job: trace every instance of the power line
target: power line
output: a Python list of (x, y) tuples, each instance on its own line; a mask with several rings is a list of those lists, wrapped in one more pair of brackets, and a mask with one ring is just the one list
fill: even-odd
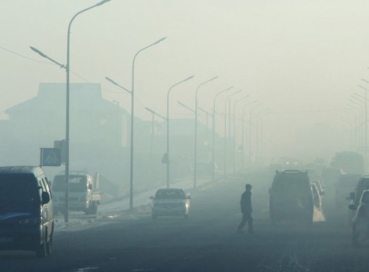
[[(28, 57), (15, 52), (4, 47), (0, 46), (0, 50), (1, 49), (17, 56), (23, 58), (40, 63), (46, 64), (49, 65), (53, 65), (53, 64), (49, 62), (41, 61), (34, 59)], [(71, 73), (86, 83), (92, 83), (81, 76), (75, 72), (71, 70), (70, 71)], [(102, 88), (103, 91), (105, 91), (113, 93), (121, 93), (119, 92), (112, 91)], [(144, 108), (145, 108), (144, 104), (138, 99), (136, 99), (139, 104)]]
[(0, 46), (0, 50), (1, 49), (17, 56), (30, 60), (37, 62), (46, 64), (51, 65), (51, 63), (43, 61), (41, 61), (34, 59), (28, 57), (15, 52), (8, 49), (4, 47)]

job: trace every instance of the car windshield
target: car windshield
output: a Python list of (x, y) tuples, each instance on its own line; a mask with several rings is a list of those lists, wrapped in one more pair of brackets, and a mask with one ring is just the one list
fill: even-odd
[(156, 192), (155, 199), (184, 199), (186, 198), (185, 193), (181, 190), (160, 190)]
[(11, 201), (12, 203), (21, 202), (32, 202), (36, 203), (40, 201), (40, 192), (38, 184), (37, 186), (37, 181), (32, 175), (28, 174), (0, 174), (0, 199), (3, 203), (3, 201)]
[[(87, 180), (86, 176), (82, 175), (70, 175), (69, 182), (69, 191), (72, 192), (82, 192), (86, 191), (87, 187)], [(57, 175), (59, 176), (55, 176), (52, 188), (53, 188), (53, 192), (63, 192), (66, 190), (65, 183), (65, 176), (63, 175)]]

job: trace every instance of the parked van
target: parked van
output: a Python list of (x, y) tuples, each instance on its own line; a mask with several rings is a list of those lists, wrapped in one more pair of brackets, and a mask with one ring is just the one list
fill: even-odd
[(0, 167), (0, 250), (18, 250), (35, 251), (38, 257), (47, 257), (51, 252), (54, 227), (54, 222), (52, 200), (48, 181), (41, 167), (35, 166), (10, 166), (6, 167)]
[[(68, 186), (69, 196), (69, 210), (74, 211), (82, 211), (86, 214), (97, 214), (97, 208), (100, 203), (101, 195), (97, 188), (98, 188), (98, 178), (94, 179), (91, 175), (86, 172), (82, 171), (70, 171), (69, 176), (69, 182)], [(56, 215), (59, 212), (64, 212), (65, 208), (65, 201), (66, 181), (65, 173), (63, 172), (54, 177), (52, 185), (52, 191), (54, 198), (54, 209)]]
[(271, 223), (275, 223), (282, 220), (301, 220), (310, 226), (313, 221), (314, 205), (313, 194), (309, 177), (307, 172), (302, 172), (298, 170), (286, 170), (281, 172), (277, 171), (270, 189), (269, 188), (270, 198), (269, 205)]

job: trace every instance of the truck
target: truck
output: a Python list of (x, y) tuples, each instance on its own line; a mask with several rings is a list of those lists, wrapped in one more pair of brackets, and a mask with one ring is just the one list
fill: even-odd
[[(82, 171), (70, 171), (69, 173), (68, 196), (69, 194), (69, 211), (81, 211), (87, 214), (97, 214), (97, 207), (100, 203), (101, 198), (101, 194), (98, 190), (98, 185), (99, 175), (97, 174), (93, 177), (89, 173)], [(59, 212), (63, 213), (65, 209), (65, 203), (66, 183), (65, 172), (61, 172), (60, 174), (55, 175), (52, 184), (52, 189), (54, 209), (55, 213)]]

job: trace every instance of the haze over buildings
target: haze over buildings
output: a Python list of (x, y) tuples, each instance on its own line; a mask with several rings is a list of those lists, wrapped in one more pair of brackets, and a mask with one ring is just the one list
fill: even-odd
[[(269, 148), (271, 157), (287, 153), (291, 155), (306, 154), (312, 147), (323, 145), (328, 156), (338, 149), (349, 146), (348, 137), (331, 141), (332, 135), (349, 134), (348, 129), (355, 117), (344, 112), (348, 99), (354, 92), (363, 93), (357, 84), (367, 84), (360, 80), (368, 77), (368, 49), (369, 39), (365, 23), (369, 9), (368, 3), (362, 0), (350, 1), (227, 1), (221, 0), (205, 1), (126, 1), (114, 0), (77, 18), (72, 27), (71, 46), (71, 81), (75, 83), (101, 83), (103, 97), (108, 101), (117, 101), (126, 111), (130, 110), (130, 97), (105, 80), (105, 76), (109, 76), (129, 89), (131, 85), (131, 64), (133, 56), (138, 50), (162, 37), (168, 37), (164, 42), (141, 54), (137, 59), (135, 87), (137, 98), (136, 115), (144, 120), (150, 120), (151, 116), (143, 107), (149, 107), (161, 114), (165, 113), (166, 93), (171, 85), (191, 75), (195, 75), (194, 79), (176, 88), (172, 93), (171, 108), (173, 118), (193, 118), (192, 113), (178, 105), (178, 100), (193, 108), (195, 90), (200, 83), (214, 76), (220, 77), (202, 89), (199, 96), (199, 107), (212, 111), (212, 99), (215, 93), (230, 86), (244, 90), (242, 95), (251, 94), (250, 99), (257, 99), (262, 102), (261, 110), (270, 109), (272, 113), (264, 118), (263, 132), (265, 148)], [(33, 46), (60, 62), (65, 64), (67, 28), (69, 21), (76, 12), (99, 1), (88, 0), (33, 0), (2, 0), (0, 6), (0, 31), (2, 35), (0, 55), (2, 62), (0, 69), (1, 91), (0, 110), (4, 118), (7, 109), (36, 96), (40, 82), (60, 83), (65, 81), (65, 72), (29, 50), (29, 46)], [(321, 135), (315, 141), (297, 141), (302, 131)], [(333, 132), (324, 133), (316, 127), (329, 126)], [(219, 121), (217, 129), (221, 134), (223, 124)], [(224, 101), (223, 95), (217, 107), (222, 108)], [(205, 115), (200, 115), (201, 122), (205, 123)], [(241, 105), (236, 114), (241, 114)]]

